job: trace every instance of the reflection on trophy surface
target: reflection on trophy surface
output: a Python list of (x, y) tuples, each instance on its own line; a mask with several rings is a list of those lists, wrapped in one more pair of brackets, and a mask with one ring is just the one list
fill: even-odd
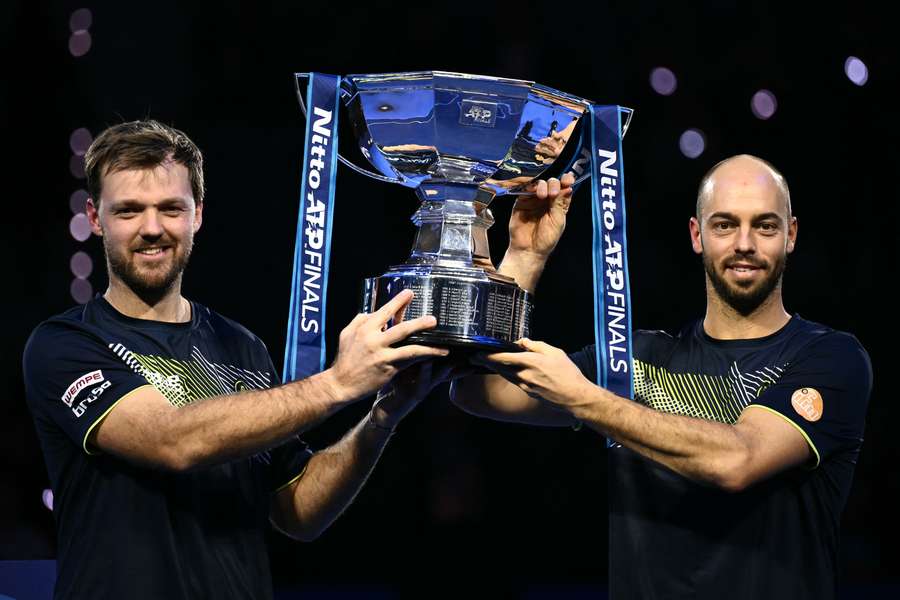
[(374, 311), (402, 289), (413, 289), (415, 297), (402, 318), (409, 319), (428, 314), (437, 316), (436, 328), (410, 337), (411, 342), (474, 348), (513, 349), (515, 340), (528, 335), (533, 298), (510, 278), (499, 274), (491, 263), (487, 233), (494, 220), (488, 206), (496, 196), (526, 193), (531, 183), (541, 176), (560, 176), (571, 151), (570, 139), (590, 105), (590, 101), (526, 81), (434, 71), (428, 72), (351, 75), (343, 78), (342, 89), (361, 152), (380, 173), (369, 176), (415, 188), (421, 203), (411, 220), (418, 228), (409, 258), (402, 264), (392, 266), (384, 275), (364, 281), (364, 311)]

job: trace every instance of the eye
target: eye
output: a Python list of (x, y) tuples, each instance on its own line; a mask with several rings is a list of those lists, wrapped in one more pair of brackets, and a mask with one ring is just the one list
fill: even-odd
[(713, 224), (713, 228), (717, 231), (727, 231), (732, 227), (732, 223), (725, 221), (720, 221)]
[(760, 230), (766, 233), (772, 233), (776, 232), (778, 228), (776, 224), (771, 222), (764, 222), (759, 225)]

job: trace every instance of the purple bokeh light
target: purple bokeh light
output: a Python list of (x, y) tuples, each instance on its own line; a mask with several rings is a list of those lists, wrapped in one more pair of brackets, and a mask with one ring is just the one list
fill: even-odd
[(83, 251), (79, 251), (74, 254), (70, 260), (70, 268), (73, 274), (78, 278), (83, 279), (87, 279), (90, 275), (93, 269), (93, 262), (90, 256)]
[(651, 87), (659, 94), (666, 96), (672, 95), (677, 88), (677, 79), (675, 75), (670, 69), (663, 67), (658, 67), (651, 70), (650, 81)]
[(69, 203), (72, 213), (75, 214), (84, 213), (86, 209), (86, 204), (89, 196), (87, 191), (83, 189), (79, 189), (71, 194)]
[(92, 41), (90, 33), (86, 31), (79, 31), (74, 33), (70, 36), (68, 45), (70, 53), (75, 57), (81, 57), (88, 53), (91, 47)]
[(92, 14), (90, 10), (86, 8), (81, 8), (72, 12), (69, 23), (71, 32), (73, 33), (86, 32), (92, 24)]
[(693, 128), (687, 130), (680, 136), (679, 143), (679, 148), (684, 155), (689, 158), (694, 159), (700, 156), (705, 150), (706, 139), (702, 131)]
[(72, 282), (70, 288), (70, 292), (73, 299), (80, 304), (84, 304), (91, 300), (93, 293), (92, 287), (89, 281), (85, 279), (75, 278)]
[(765, 89), (761, 89), (754, 94), (751, 101), (751, 110), (754, 116), (762, 120), (766, 120), (772, 117), (775, 113), (777, 109), (777, 100), (774, 94), (770, 91)]
[(71, 133), (69, 142), (72, 152), (77, 156), (84, 156), (93, 140), (92, 136), (89, 130), (85, 128), (78, 128)]
[(85, 213), (78, 213), (71, 218), (69, 227), (72, 237), (78, 241), (83, 242), (87, 240), (90, 237), (91, 233), (90, 223)]

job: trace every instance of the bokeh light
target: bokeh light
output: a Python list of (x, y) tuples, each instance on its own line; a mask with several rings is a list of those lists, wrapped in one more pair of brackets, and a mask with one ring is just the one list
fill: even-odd
[(773, 116), (777, 109), (777, 100), (774, 94), (770, 90), (763, 89), (756, 92), (753, 96), (751, 102), (751, 111), (758, 119), (766, 120)]
[(86, 204), (89, 196), (87, 191), (83, 189), (79, 189), (71, 193), (69, 205), (72, 212), (74, 214), (84, 213), (86, 209)]
[(666, 96), (671, 95), (677, 88), (677, 79), (675, 75), (670, 69), (663, 67), (658, 67), (651, 70), (650, 81), (651, 87), (659, 94)]
[(705, 151), (706, 139), (702, 131), (693, 128), (687, 130), (680, 136), (679, 143), (679, 147), (682, 153), (687, 157), (693, 159), (698, 157)]
[(91, 236), (91, 230), (88, 218), (83, 212), (72, 216), (69, 227), (72, 237), (78, 241), (85, 241)]
[(84, 156), (93, 140), (90, 132), (85, 128), (77, 128), (70, 136), (70, 147), (73, 153), (78, 156)]
[(93, 269), (93, 262), (90, 256), (83, 251), (77, 251), (72, 257), (70, 261), (70, 268), (73, 274), (78, 278), (83, 279), (87, 279), (90, 275)]
[(81, 8), (72, 12), (69, 23), (71, 32), (73, 33), (84, 32), (88, 30), (92, 24), (92, 14), (90, 10), (86, 8)]
[(846, 76), (857, 86), (864, 86), (868, 79), (868, 68), (862, 60), (854, 56), (850, 56), (845, 60), (844, 68)]
[(70, 287), (70, 292), (73, 299), (80, 304), (84, 304), (91, 300), (93, 293), (92, 287), (89, 281), (85, 279), (75, 278)]
[(80, 57), (86, 55), (90, 49), (92, 41), (90, 33), (86, 31), (79, 31), (72, 34), (69, 39), (69, 50), (73, 57)]

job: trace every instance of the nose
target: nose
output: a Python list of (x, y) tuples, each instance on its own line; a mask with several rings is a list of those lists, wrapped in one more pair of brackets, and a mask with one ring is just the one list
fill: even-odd
[(141, 225), (139, 232), (142, 237), (152, 239), (160, 237), (163, 233), (159, 212), (154, 208), (150, 208), (143, 211)]
[(752, 233), (752, 228), (748, 227), (741, 227), (735, 240), (735, 252), (739, 254), (753, 254), (755, 251), (755, 242)]

